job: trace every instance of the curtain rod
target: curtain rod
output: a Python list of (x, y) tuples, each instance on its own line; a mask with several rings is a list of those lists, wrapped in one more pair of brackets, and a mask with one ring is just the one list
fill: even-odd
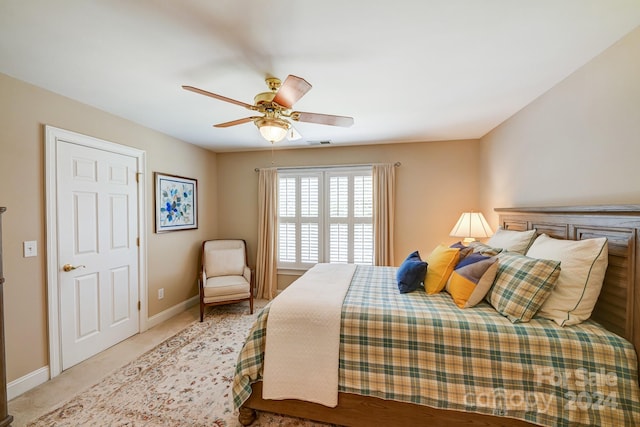
[[(342, 165), (335, 165), (313, 166), (302, 166), (280, 167), (275, 168), (281, 170), (304, 169), (310, 169), (314, 168), (316, 169), (331, 168), (352, 167), (356, 167), (371, 166), (374, 164), (346, 164)], [(393, 164), (396, 168), (401, 166), (401, 162), (398, 161)], [(259, 172), (261, 168), (255, 168), (254, 171)]]

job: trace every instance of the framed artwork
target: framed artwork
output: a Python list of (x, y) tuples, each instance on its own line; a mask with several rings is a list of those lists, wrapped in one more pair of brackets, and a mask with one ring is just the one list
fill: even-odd
[(156, 172), (154, 173), (155, 185), (155, 231), (157, 233), (198, 228), (197, 219), (197, 180), (178, 176)]

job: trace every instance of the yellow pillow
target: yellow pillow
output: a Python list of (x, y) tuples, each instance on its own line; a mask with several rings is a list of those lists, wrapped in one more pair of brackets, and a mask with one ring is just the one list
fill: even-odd
[(459, 248), (450, 248), (444, 245), (438, 245), (426, 259), (427, 264), (427, 271), (424, 284), (427, 294), (433, 294), (441, 292), (444, 288), (448, 279), (457, 263), (459, 258)]

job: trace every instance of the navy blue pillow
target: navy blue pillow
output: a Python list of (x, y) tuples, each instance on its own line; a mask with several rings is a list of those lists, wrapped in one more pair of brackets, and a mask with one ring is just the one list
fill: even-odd
[(460, 241), (451, 245), (450, 248), (454, 248), (463, 249), (468, 248)]
[(427, 263), (421, 259), (417, 250), (409, 255), (397, 270), (396, 277), (400, 293), (406, 293), (414, 291), (424, 282), (427, 268)]
[(466, 246), (460, 242), (456, 242), (449, 247), (452, 248), (456, 248), (460, 249), (459, 254), (459, 261), (457, 262), (460, 262), (470, 254), (473, 252), (473, 248), (468, 246)]

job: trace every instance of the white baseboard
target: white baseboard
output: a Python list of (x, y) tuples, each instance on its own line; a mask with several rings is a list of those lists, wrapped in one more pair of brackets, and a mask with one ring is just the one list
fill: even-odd
[(150, 328), (159, 324), (186, 310), (195, 305), (199, 303), (199, 294), (187, 300), (157, 314), (147, 319), (147, 327)]
[[(7, 398), (10, 400), (48, 381), (50, 377), (49, 366), (45, 366), (30, 373), (7, 384)], [(160, 313), (151, 317), (147, 321), (147, 326), (150, 328), (161, 323), (199, 303), (199, 296), (195, 296)]]
[(10, 400), (48, 381), (50, 376), (49, 373), (49, 367), (45, 366), (7, 384), (7, 399)]

